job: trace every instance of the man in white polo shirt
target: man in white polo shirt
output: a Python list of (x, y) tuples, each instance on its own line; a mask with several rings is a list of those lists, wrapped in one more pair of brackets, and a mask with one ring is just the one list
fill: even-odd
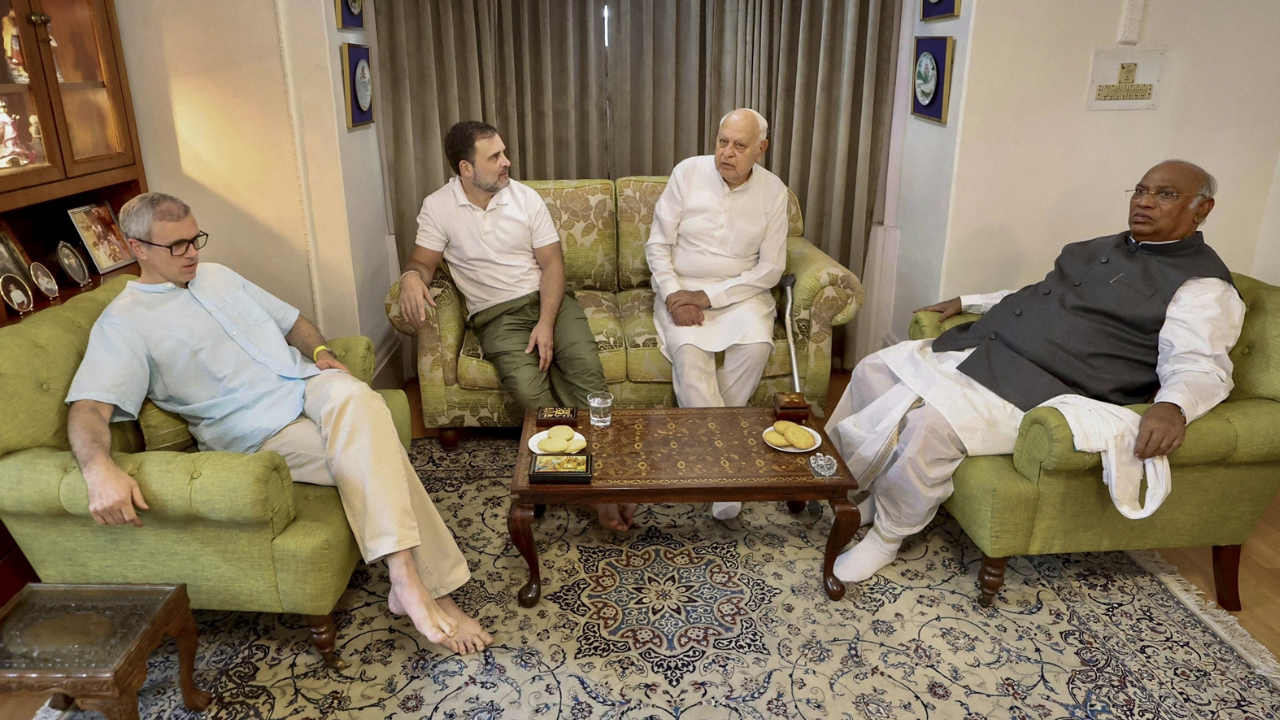
[[(445, 138), (446, 157), (458, 176), (425, 199), (418, 220), (417, 244), (402, 278), (400, 299), (403, 317), (417, 326), (426, 320), (426, 305), (436, 306), (427, 288), (441, 259), (447, 260), (451, 277), (466, 301), (468, 322), (479, 340), (486, 360), (493, 364), (508, 393), (526, 410), (545, 406), (588, 407), (587, 394), (607, 389), (595, 339), (580, 304), (566, 292), (564, 262), (559, 236), (543, 200), (536, 191), (510, 178), (506, 148), (495, 128), (480, 121), (463, 121), (451, 127)], [(620, 531), (630, 527), (635, 506), (599, 506), (601, 524)]]

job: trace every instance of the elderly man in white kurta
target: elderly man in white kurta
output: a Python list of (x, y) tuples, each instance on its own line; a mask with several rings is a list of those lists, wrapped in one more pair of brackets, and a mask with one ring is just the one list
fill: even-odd
[(1181, 161), (1167, 161), (1152, 168), (1131, 192), (1129, 232), (1066, 245), (1046, 279), (1020, 290), (960, 297), (921, 310), (939, 312), (943, 320), (963, 311), (984, 313), (982, 320), (953, 328), (936, 339), (900, 343), (866, 358), (855, 369), (849, 387), (829, 419), (826, 429), (851, 470), (872, 493), (859, 505), (863, 524), (875, 524), (862, 541), (836, 559), (835, 574), (846, 582), (866, 580), (895, 559), (903, 539), (922, 530), (952, 493), (952, 474), (966, 456), (1012, 454), (1024, 413), (1039, 404), (1074, 396), (1117, 406), (1155, 401), (1142, 417), (1132, 451), (1143, 460), (1167, 455), (1182, 444), (1186, 426), (1226, 398), (1232, 388), (1230, 350), (1239, 337), (1245, 309), (1226, 267), (1197, 230), (1214, 206), (1215, 180), (1200, 167)]
[[(758, 385), (771, 354), (775, 304), (770, 290), (779, 282), (786, 264), (787, 188), (778, 177), (755, 163), (768, 147), (766, 120), (752, 109), (738, 109), (721, 119), (714, 155), (689, 158), (676, 166), (655, 208), (651, 233), (645, 248), (655, 294), (655, 325), (664, 355), (672, 362), (674, 391), (681, 407), (745, 406)], [(715, 503), (712, 514), (725, 520), (738, 514), (741, 503)], [(724, 351), (723, 365), (717, 370), (715, 354)]]

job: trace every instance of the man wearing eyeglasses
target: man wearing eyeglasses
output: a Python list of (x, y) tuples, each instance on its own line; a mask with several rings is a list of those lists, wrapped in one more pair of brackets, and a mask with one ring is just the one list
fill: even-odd
[(91, 513), (100, 524), (143, 526), (137, 511), (149, 509), (137, 482), (114, 463), (110, 453), (109, 422), (136, 419), (145, 398), (185, 419), (202, 450), (241, 452), (273, 451), (282, 454), (295, 481), (336, 487), (365, 562), (386, 560), (392, 585), (387, 604), (394, 614), (408, 614), (422, 635), (461, 654), (477, 652), (493, 640), (448, 597), (470, 579), (466, 562), (419, 480), (399, 439), (390, 412), (378, 394), (353, 376), (328, 348), (318, 328), (300, 312), (223, 265), (199, 262), (199, 252), (209, 240), (184, 202), (170, 195), (147, 193), (130, 200), (120, 211), (120, 224), (142, 271), (104, 310), (92, 329), (86, 353), (68, 393), (70, 442), (87, 484)]
[(942, 321), (962, 312), (983, 313), (982, 319), (952, 328), (934, 340), (904, 342), (867, 357), (855, 369), (848, 388), (827, 424), (828, 432), (853, 471), (872, 491), (859, 507), (863, 523), (875, 524), (863, 540), (837, 558), (835, 574), (846, 582), (866, 580), (895, 559), (903, 539), (922, 530), (952, 492), (952, 473), (966, 456), (1012, 454), (1024, 412), (1058, 396), (1075, 395), (1117, 405), (1155, 402), (1141, 417), (1133, 452), (1140, 459), (1166, 455), (1182, 445), (1186, 426), (1226, 398), (1233, 386), (1228, 352), (1239, 337), (1245, 309), (1228, 270), (1198, 230), (1213, 209), (1217, 181), (1199, 166), (1175, 159), (1152, 167), (1130, 193), (1129, 231), (1066, 246), (1044, 280), (1018, 290), (956, 298), (920, 310), (938, 312)]

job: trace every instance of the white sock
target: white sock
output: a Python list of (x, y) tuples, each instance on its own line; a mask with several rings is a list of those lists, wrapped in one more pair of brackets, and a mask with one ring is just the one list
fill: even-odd
[(740, 512), (742, 507), (742, 502), (716, 502), (712, 504), (711, 515), (718, 520), (727, 520), (735, 518)]
[(845, 582), (860, 582), (869, 578), (894, 561), (903, 539), (890, 539), (883, 537), (878, 529), (873, 527), (857, 545), (841, 554), (836, 560), (833, 571), (837, 578)]
[(868, 495), (862, 502), (858, 504), (857, 508), (860, 514), (860, 527), (864, 527), (872, 524), (875, 516), (875, 504), (873, 495)]

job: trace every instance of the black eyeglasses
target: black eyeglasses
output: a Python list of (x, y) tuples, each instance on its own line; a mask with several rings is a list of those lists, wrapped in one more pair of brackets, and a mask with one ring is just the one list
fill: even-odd
[(142, 240), (135, 238), (134, 239), (145, 244), (168, 249), (173, 256), (184, 256), (193, 244), (197, 250), (202, 249), (208, 242), (209, 236), (207, 232), (201, 232), (192, 238), (177, 241), (169, 245), (165, 245)]

